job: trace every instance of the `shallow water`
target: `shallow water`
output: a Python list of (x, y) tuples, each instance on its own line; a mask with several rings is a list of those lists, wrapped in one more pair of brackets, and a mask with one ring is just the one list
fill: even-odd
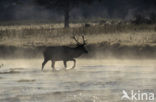
[[(38, 59), (31, 59), (27, 60), (23, 59), (17, 60), (0, 60), (3, 65), (0, 69), (0, 102), (126, 102), (123, 100), (121, 100), (122, 94), (122, 90), (128, 90), (126, 91), (135, 90), (140, 90), (144, 92), (153, 92), (156, 94), (156, 60), (111, 60), (113, 59), (105, 60), (77, 60), (77, 65), (76, 69), (72, 70), (69, 69), (64, 71), (62, 62), (56, 63), (56, 69), (59, 71), (53, 72), (50, 67), (50, 61), (45, 67), (44, 72), (40, 71), (41, 67), (42, 60)], [(68, 65), (70, 67), (72, 66), (72, 62), (69, 62)], [(146, 102), (145, 100), (140, 102)]]

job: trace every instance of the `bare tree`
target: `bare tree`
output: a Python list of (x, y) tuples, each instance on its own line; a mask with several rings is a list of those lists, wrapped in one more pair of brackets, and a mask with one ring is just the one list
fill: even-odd
[(64, 13), (64, 27), (67, 28), (69, 27), (70, 11), (74, 8), (79, 6), (83, 3), (85, 3), (89, 4), (93, 2), (95, 0), (35, 0), (36, 3), (49, 9), (55, 9), (59, 11)]

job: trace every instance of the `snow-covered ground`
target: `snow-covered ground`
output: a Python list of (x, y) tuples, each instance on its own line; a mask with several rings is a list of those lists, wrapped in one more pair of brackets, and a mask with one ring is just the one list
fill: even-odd
[[(128, 90), (126, 91), (135, 90), (140, 90), (144, 92), (154, 92), (156, 95), (156, 60), (118, 60), (114, 59), (102, 60), (82, 60), (84, 59), (77, 60), (77, 65), (76, 69), (72, 70), (68, 69), (67, 71), (63, 70), (63, 66), (62, 62), (56, 63), (56, 69), (59, 71), (53, 72), (50, 67), (51, 62), (48, 62), (43, 72), (41, 71), (41, 67), (42, 59), (19, 59), (17, 60), (13, 59), (11, 60), (0, 60), (0, 63), (4, 65), (0, 69), (0, 102), (126, 102), (123, 100), (121, 100), (122, 94), (122, 90)], [(68, 65), (70, 67), (72, 66), (72, 62), (69, 62)], [(145, 100), (140, 102), (146, 102)]]

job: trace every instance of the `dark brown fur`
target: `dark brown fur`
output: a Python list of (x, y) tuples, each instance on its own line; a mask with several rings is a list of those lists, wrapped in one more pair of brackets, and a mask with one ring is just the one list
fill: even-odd
[[(42, 71), (46, 63), (50, 60), (52, 61), (52, 67), (54, 71), (55, 69), (55, 62), (58, 61), (63, 61), (65, 69), (67, 66), (67, 61), (74, 61), (74, 64), (72, 68), (75, 68), (76, 62), (75, 58), (79, 57), (80, 56), (84, 53), (88, 53), (88, 52), (85, 47), (85, 40), (83, 44), (78, 43), (78, 42), (74, 37), (74, 41), (75, 39), (77, 43), (77, 46), (73, 48), (71, 47), (63, 46), (51, 47), (47, 47), (44, 52), (43, 54), (44, 56), (44, 60), (42, 64)], [(83, 39), (84, 41), (84, 36)]]

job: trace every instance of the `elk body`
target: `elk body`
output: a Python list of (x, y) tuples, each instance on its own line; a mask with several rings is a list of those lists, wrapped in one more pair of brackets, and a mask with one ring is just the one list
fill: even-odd
[(43, 63), (42, 64), (42, 71), (46, 63), (50, 60), (51, 60), (52, 64), (51, 66), (54, 71), (55, 69), (55, 62), (58, 61), (63, 61), (65, 69), (66, 67), (67, 69), (67, 61), (73, 61), (74, 63), (73, 67), (72, 68), (74, 69), (76, 65), (76, 60), (74, 59), (80, 56), (84, 53), (88, 53), (88, 52), (85, 47), (86, 43), (85, 44), (84, 36), (82, 36), (83, 40), (83, 44), (81, 44), (77, 41), (75, 37), (72, 38), (77, 42), (77, 46), (73, 48), (72, 47), (62, 46), (51, 47), (47, 47), (43, 53), (44, 59)]

